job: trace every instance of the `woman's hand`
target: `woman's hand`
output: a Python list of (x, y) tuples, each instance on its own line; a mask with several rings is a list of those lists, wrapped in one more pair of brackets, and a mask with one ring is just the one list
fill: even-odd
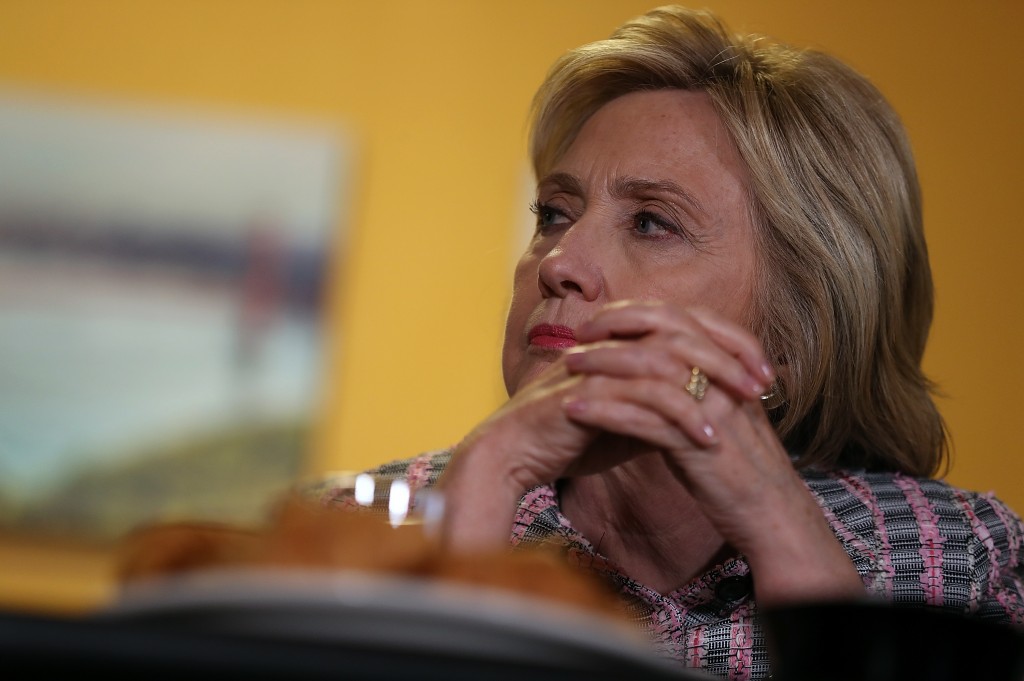
[[(724, 539), (748, 558), (756, 579), (761, 603), (861, 593), (861, 582), (810, 493), (795, 471), (759, 400), (775, 376), (755, 336), (710, 311), (673, 309), (663, 304), (620, 302), (606, 308), (576, 331), (581, 344), (564, 358), (569, 372), (585, 379), (562, 403), (568, 418), (586, 427), (638, 439), (661, 451), (674, 472)], [(685, 387), (695, 365), (711, 378), (704, 397), (698, 401)]]
[[(621, 302), (609, 306), (576, 331), (581, 344), (564, 357), (569, 372), (584, 379), (583, 384), (562, 402), (569, 419), (591, 428), (635, 438), (663, 452), (678, 475), (727, 539), (743, 545), (747, 513), (759, 517), (764, 509), (750, 508), (762, 502), (765, 483), (800, 481), (760, 404), (760, 398), (775, 377), (755, 336), (710, 311), (680, 310), (658, 303)], [(710, 379), (704, 396), (699, 402), (686, 388), (693, 368), (698, 366)]]
[[(561, 405), (572, 398), (585, 382), (583, 376), (573, 376), (567, 371), (564, 354), (551, 363), (535, 380), (518, 390), (509, 401), (466, 436), (455, 449), (451, 463), (439, 483), (446, 499), (443, 535), (448, 546), (458, 550), (487, 550), (507, 543), (517, 503), (524, 492), (538, 484), (554, 482), (574, 467), (579, 471), (586, 468), (581, 456), (601, 434), (600, 430), (570, 419)], [(617, 461), (606, 458), (603, 464), (597, 461), (608, 448), (595, 448), (590, 465), (593, 470), (614, 466)]]
[[(452, 462), (440, 484), (446, 491), (446, 535), (454, 546), (472, 548), (505, 541), (517, 500), (530, 487), (562, 478), (596, 473), (612, 468), (639, 453), (662, 447), (681, 434), (696, 447), (710, 447), (719, 440), (688, 394), (680, 391), (679, 372), (689, 373), (689, 361), (701, 361), (737, 399), (756, 400), (773, 376), (756, 341), (730, 324), (707, 322), (714, 329), (714, 341), (704, 326), (683, 315), (667, 316), (668, 308), (662, 305), (615, 304), (579, 329), (580, 340), (597, 342), (560, 355), (532, 382), (518, 390), (509, 401), (471, 432), (457, 447)], [(669, 424), (655, 412), (627, 396), (649, 390), (659, 391), (668, 402), (665, 408), (681, 418), (681, 423)], [(579, 409), (592, 404), (594, 424)], [(662, 430), (660, 434), (643, 430), (646, 425)], [(640, 427), (635, 432), (626, 426), (630, 423)], [(683, 408), (670, 405), (673, 399)]]
[[(708, 310), (676, 310), (660, 303), (619, 302), (608, 306), (592, 320), (582, 325), (576, 333), (581, 344), (565, 357), (569, 373), (586, 376), (597, 386), (588, 386), (578, 400), (566, 402), (567, 411), (586, 423), (585, 411), (616, 406), (606, 414), (633, 432), (622, 432), (660, 447), (673, 441), (672, 436), (685, 435), (695, 447), (708, 447), (718, 443), (717, 431), (703, 410), (695, 407), (695, 399), (685, 388), (694, 367), (699, 367), (735, 404), (750, 403), (759, 405), (761, 396), (776, 377), (755, 336)], [(630, 428), (630, 414), (656, 431), (650, 433), (637, 422)], [(657, 413), (667, 416), (668, 420), (651, 419)], [(663, 437), (650, 441), (648, 436), (660, 433)], [(598, 381), (602, 377), (619, 381)]]

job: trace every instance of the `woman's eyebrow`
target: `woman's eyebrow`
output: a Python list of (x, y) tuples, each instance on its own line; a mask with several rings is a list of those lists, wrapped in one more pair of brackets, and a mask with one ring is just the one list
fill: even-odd
[(548, 185), (554, 185), (559, 189), (581, 197), (584, 193), (582, 184), (578, 178), (571, 174), (563, 172), (556, 172), (545, 177), (538, 183), (538, 187), (542, 187)]
[(620, 178), (615, 181), (612, 187), (612, 194), (619, 198), (632, 198), (639, 194), (656, 193), (667, 193), (675, 196), (695, 211), (705, 217), (709, 215), (707, 211), (698, 199), (692, 194), (676, 183), (668, 180), (651, 180), (640, 178)]
[[(633, 177), (617, 178), (612, 185), (612, 194), (617, 198), (633, 198), (637, 195), (655, 193), (666, 193), (675, 196), (694, 212), (707, 218), (709, 214), (701, 202), (692, 194), (676, 183), (669, 180), (652, 180)], [(538, 183), (538, 187), (553, 186), (574, 195), (583, 196), (585, 192), (581, 181), (574, 175), (564, 172), (556, 172), (545, 177), (542, 181)]]

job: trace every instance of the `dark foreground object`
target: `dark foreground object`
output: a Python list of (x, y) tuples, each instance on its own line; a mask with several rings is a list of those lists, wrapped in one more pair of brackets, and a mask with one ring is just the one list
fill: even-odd
[[(227, 572), (197, 581), (166, 580), (131, 594), (113, 608), (84, 617), (60, 617), (0, 611), (0, 665), (5, 679), (90, 678), (172, 679), (178, 681), (212, 678), (381, 681), (393, 679), (547, 681), (634, 679), (645, 681), (714, 681), (716, 677), (685, 669), (657, 657), (614, 625), (588, 614), (484, 590), (428, 584), (414, 580), (305, 572), (292, 579), (258, 573)], [(773, 681), (1024, 681), (1024, 633), (1010, 627), (930, 609), (844, 603), (779, 608), (761, 613), (773, 662)]]
[(1004, 625), (929, 608), (894, 606), (882, 604), (844, 603), (807, 605), (773, 610), (762, 614), (773, 661), (774, 679), (781, 681), (988, 681), (1024, 681), (1024, 632)]
[(712, 677), (684, 669), (658, 657), (612, 625), (587, 614), (492, 591), (426, 583), (415, 580), (307, 572), (287, 576), (229, 571), (192, 580), (163, 580), (135, 592), (110, 609), (86, 617), (62, 618), (0, 612), (0, 665), (4, 679), (89, 678), (95, 671), (101, 678), (166, 679), (193, 681), (198, 678), (305, 681), (313, 679), (451, 681), (472, 680), (545, 681), (642, 679), (652, 681), (712, 681)]

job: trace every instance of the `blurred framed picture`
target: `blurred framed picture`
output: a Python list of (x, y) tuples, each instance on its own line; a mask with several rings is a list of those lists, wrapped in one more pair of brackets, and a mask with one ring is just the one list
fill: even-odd
[(199, 519), (243, 523), (261, 520), (268, 504), (294, 481), (302, 466), (321, 387), (325, 339), (324, 296), (326, 283), (338, 270), (344, 232), (341, 216), (348, 171), (347, 147), (335, 130), (303, 124), (197, 112), (0, 93), (0, 527), (11, 531), (112, 539), (140, 524), (167, 519)]

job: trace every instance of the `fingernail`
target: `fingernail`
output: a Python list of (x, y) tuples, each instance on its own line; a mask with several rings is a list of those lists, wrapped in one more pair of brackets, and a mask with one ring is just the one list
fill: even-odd
[(749, 383), (749, 389), (752, 395), (756, 396), (760, 396), (765, 392), (766, 388), (760, 383), (754, 380)]
[(773, 367), (768, 363), (766, 362), (762, 364), (761, 369), (762, 373), (769, 383), (773, 381), (775, 377)]
[(563, 408), (567, 413), (575, 415), (583, 415), (587, 410), (587, 405), (586, 401), (577, 397), (572, 397), (564, 399)]
[(703, 431), (707, 437), (710, 444), (717, 444), (717, 438), (716, 433), (713, 427), (709, 424), (705, 424), (703, 427)]

